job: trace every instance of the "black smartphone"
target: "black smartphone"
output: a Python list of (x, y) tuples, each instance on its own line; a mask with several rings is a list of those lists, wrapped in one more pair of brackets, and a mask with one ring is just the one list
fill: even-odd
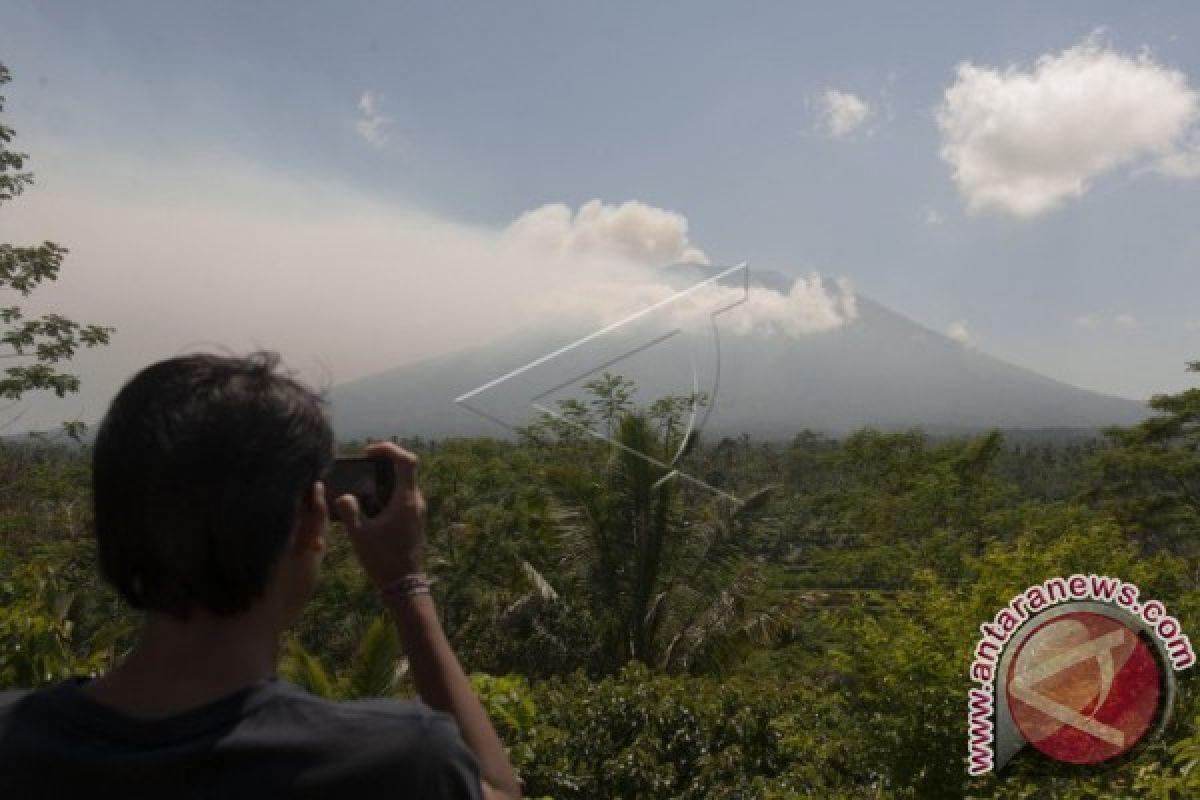
[(346, 494), (352, 494), (357, 498), (361, 512), (368, 517), (375, 516), (385, 507), (392, 493), (395, 475), (393, 464), (388, 460), (365, 458), (337, 458), (322, 478), (325, 488), (330, 520), (338, 520), (335, 503), (337, 498)]

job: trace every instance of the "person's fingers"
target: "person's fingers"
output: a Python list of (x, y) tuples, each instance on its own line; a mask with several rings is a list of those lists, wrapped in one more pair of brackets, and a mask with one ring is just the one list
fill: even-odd
[(398, 459), (410, 461), (415, 463), (418, 459), (417, 455), (393, 442), (382, 441), (384, 442), (377, 442), (367, 445), (365, 452), (370, 457), (385, 457), (390, 460), (394, 460)]
[(329, 509), (329, 499), (327, 496), (326, 488), (323, 482), (319, 481), (314, 483), (312, 501), (316, 509), (322, 517), (327, 517)]
[(378, 442), (370, 445), (366, 448), (366, 456), (373, 458), (383, 458), (392, 462), (395, 476), (395, 488), (405, 490), (412, 490), (416, 485), (416, 472), (419, 459), (415, 454), (391, 442)]
[(339, 517), (349, 532), (353, 534), (358, 532), (362, 525), (362, 517), (357, 498), (351, 494), (340, 495), (336, 500), (335, 504)]

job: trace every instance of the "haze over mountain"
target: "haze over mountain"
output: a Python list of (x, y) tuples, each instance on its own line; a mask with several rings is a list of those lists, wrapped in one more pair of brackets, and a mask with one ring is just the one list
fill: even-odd
[[(788, 438), (805, 428), (837, 434), (868, 425), (890, 430), (921, 426), (936, 434), (988, 429), (1094, 428), (1135, 423), (1148, 413), (1141, 403), (1077, 388), (986, 354), (929, 329), (864, 296), (843, 294), (845, 318), (828, 329), (787, 334), (759, 327), (737, 330), (718, 314), (719, 356), (712, 336), (673, 336), (660, 341), (652, 325), (630, 324), (560, 354), (470, 397), (467, 402), (491, 420), (455, 403), (455, 399), (572, 343), (594, 331), (533, 323), (521, 331), (473, 348), (405, 365), (334, 387), (331, 396), (338, 438), (390, 436), (511, 435), (505, 426), (531, 421), (538, 413), (529, 401), (539, 396), (542, 407), (556, 408), (555, 401), (567, 397), (583, 398), (582, 384), (606, 371), (634, 379), (642, 404), (665, 394), (687, 394), (695, 385), (715, 396), (702, 430), (706, 438), (744, 433), (763, 438)], [(750, 274), (750, 291), (759, 302), (781, 301), (803, 280), (757, 269)], [(681, 289), (718, 273), (713, 267), (681, 263), (658, 273), (655, 278)], [(815, 288), (835, 297), (846, 289), (825, 278)], [(721, 283), (737, 287), (742, 279), (736, 274)]]

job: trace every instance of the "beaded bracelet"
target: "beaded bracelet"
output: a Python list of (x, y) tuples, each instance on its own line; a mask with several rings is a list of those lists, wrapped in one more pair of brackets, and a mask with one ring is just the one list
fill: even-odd
[(429, 594), (434, 579), (422, 572), (405, 575), (390, 582), (381, 589), (382, 595), (388, 599), (393, 599), (421, 594)]

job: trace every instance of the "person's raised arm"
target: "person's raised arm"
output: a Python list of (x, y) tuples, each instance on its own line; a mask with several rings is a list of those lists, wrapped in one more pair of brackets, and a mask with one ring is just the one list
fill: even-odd
[[(396, 622), (416, 687), (423, 701), (434, 709), (449, 713), (456, 720), (463, 737), (479, 763), (485, 798), (520, 798), (520, 786), (506, 752), (492, 724), (474, 692), (440, 624), (430, 593), (390, 592), (386, 601)], [(424, 524), (425, 503), (416, 480), (416, 456), (393, 443), (371, 444), (366, 451), (369, 457), (391, 460), (395, 470), (395, 487), (387, 507), (373, 518), (363, 518), (352, 494), (336, 498), (336, 506), (366, 574), (379, 589), (394, 585), (403, 577), (423, 574)], [(414, 586), (419, 586), (420, 579), (411, 579)]]

